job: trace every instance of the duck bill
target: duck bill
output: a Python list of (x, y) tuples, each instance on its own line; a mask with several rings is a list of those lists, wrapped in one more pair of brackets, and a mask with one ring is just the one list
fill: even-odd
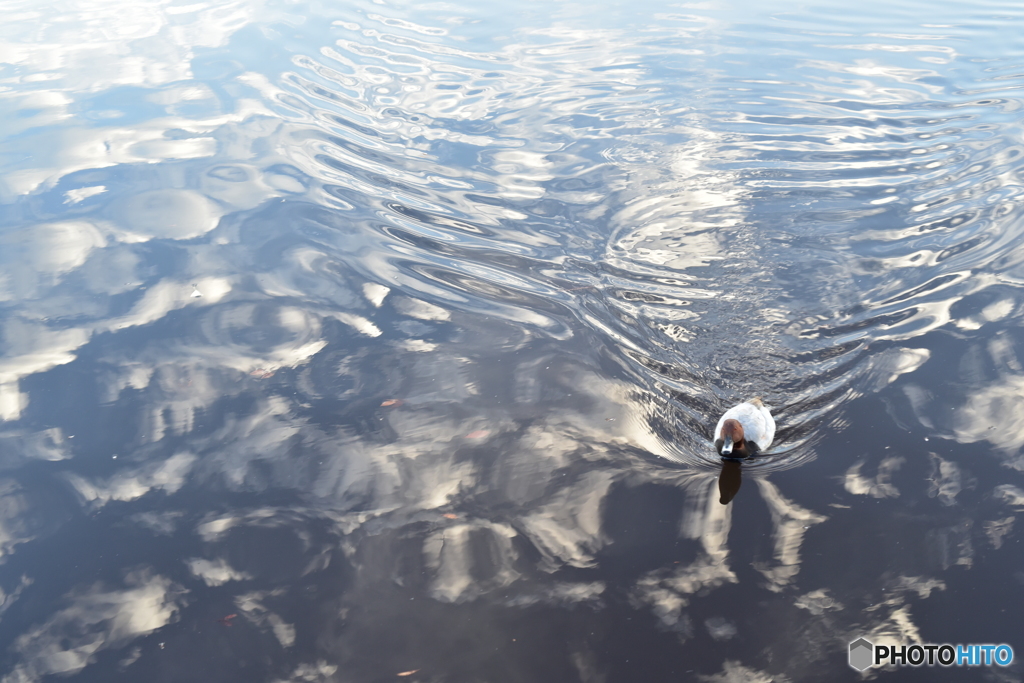
[(721, 454), (724, 455), (731, 455), (732, 453), (734, 443), (732, 437), (725, 437), (723, 443)]

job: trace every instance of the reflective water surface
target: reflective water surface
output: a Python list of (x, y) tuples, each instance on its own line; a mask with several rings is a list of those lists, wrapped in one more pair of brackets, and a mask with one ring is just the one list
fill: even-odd
[[(1024, 509), (1024, 98), (1024, 6), (1013, 2), (943, 3), (553, 3), (222, 1), (4, 0), (0, 42), (0, 581), (0, 681), (535, 682), (915, 680), (1020, 681), (1024, 668), (869, 670), (862, 675), (847, 666), (847, 643), (1010, 643), (1023, 657), (1018, 602), (1024, 591), (1024, 551), (1015, 515)], [(762, 458), (723, 468), (709, 437), (722, 410), (760, 395), (779, 421), (775, 446)]]

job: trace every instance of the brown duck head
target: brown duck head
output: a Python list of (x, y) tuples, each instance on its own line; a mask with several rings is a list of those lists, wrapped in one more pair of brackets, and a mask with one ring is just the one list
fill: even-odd
[(716, 443), (719, 454), (726, 457), (741, 458), (750, 457), (751, 451), (744, 437), (743, 427), (739, 421), (734, 419), (730, 419), (725, 421), (722, 427), (722, 438), (720, 443)]

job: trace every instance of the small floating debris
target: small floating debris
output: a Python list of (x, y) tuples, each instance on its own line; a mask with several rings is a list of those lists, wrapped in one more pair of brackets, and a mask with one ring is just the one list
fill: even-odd
[(200, 298), (204, 295), (198, 290), (196, 282), (192, 284), (193, 290), (190, 296), (193, 298)]
[(396, 675), (400, 677), (404, 677), (412, 675), (418, 672), (421, 669), (414, 669), (416, 670), (411, 670), (403, 672), (397, 673)]
[(217, 620), (217, 622), (229, 627), (233, 625), (232, 622), (233, 619), (237, 618), (237, 614), (232, 613), (221, 618)]

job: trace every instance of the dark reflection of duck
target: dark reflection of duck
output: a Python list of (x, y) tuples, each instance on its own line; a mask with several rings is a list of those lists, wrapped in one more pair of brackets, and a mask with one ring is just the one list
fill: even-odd
[(725, 505), (729, 504), (738, 491), (741, 485), (741, 476), (742, 466), (738, 460), (730, 459), (723, 460), (722, 470), (719, 479), (720, 504)]
[(769, 411), (758, 397), (730, 408), (720, 419), (715, 430), (714, 441), (717, 452), (724, 457), (735, 457), (739, 458), (750, 457), (769, 448), (774, 438), (775, 430), (775, 423)]

